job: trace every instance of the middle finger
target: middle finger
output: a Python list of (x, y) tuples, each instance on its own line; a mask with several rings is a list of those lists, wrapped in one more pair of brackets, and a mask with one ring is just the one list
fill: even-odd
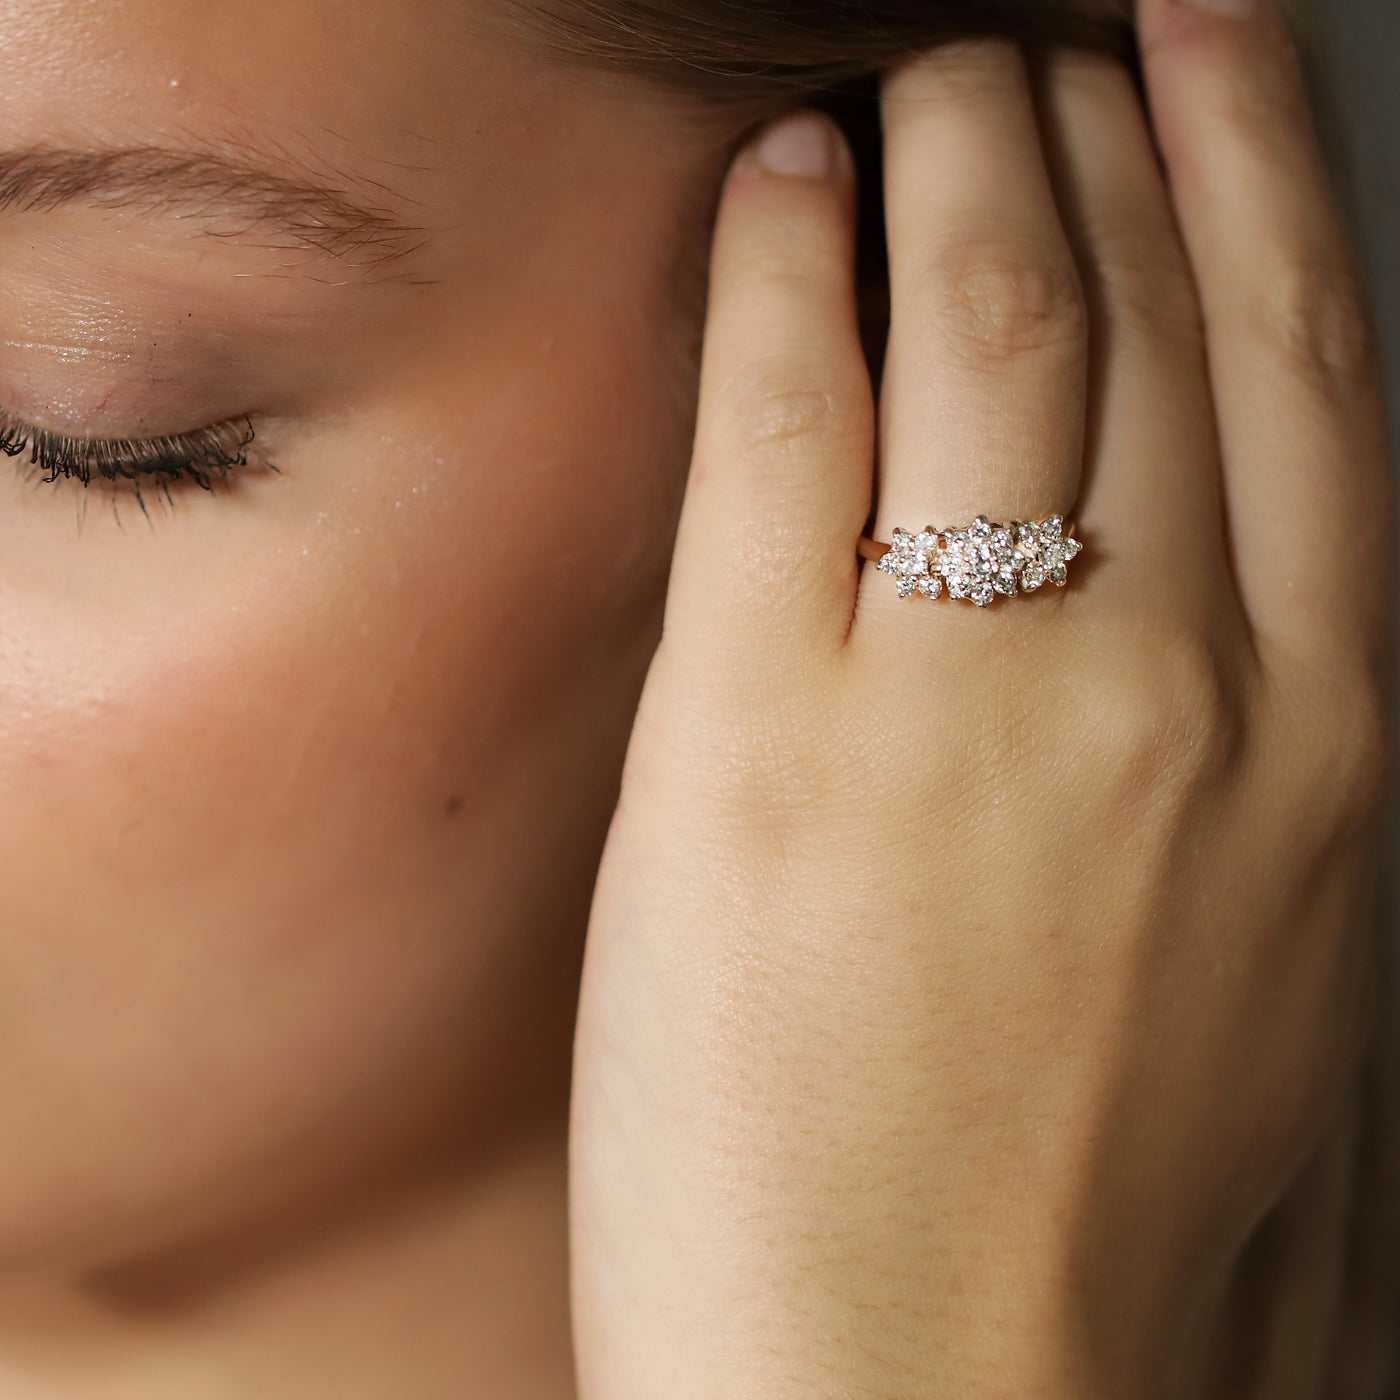
[(882, 105), (886, 137), (886, 195), (892, 300), (890, 342), (881, 397), (881, 475), (876, 530), (886, 540), (892, 527), (958, 526), (983, 513), (1000, 521), (1068, 514), (1078, 492), (1084, 443), (1088, 321), (1072, 252), (1062, 227), (1042, 149), (1025, 63), (1013, 45), (982, 41), (944, 47), (907, 65), (887, 79)]

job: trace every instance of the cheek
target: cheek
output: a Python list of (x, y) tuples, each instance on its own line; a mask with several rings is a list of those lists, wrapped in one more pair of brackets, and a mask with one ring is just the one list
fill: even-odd
[(117, 1252), (195, 1227), (212, 1202), (233, 1215), (412, 1137), (488, 1058), (504, 947), (541, 869), (564, 858), (577, 804), (557, 800), (563, 774), (605, 804), (661, 586), (677, 495), (675, 422), (662, 387), (625, 353), (601, 354), (594, 335), (589, 369), (562, 391), (548, 358), (515, 356), (461, 375), (470, 392), (423, 377), (288, 457), (287, 474), (221, 500), (195, 499), (148, 529), (128, 510), (121, 530), (94, 504), (80, 533), (66, 503), (6, 488), (0, 614), (0, 1063), (0, 1136), (19, 1147), (0, 1162), (0, 1264), (60, 1247)]
[[(0, 981), (7, 1009), (0, 1030), (0, 1131), (11, 1146), (0, 1168), (0, 1263), (49, 1252), (67, 1235), (105, 1249), (108, 1229), (163, 1232), (186, 1191), (234, 1210), (245, 1187), (255, 1196), (266, 1187), (269, 1155), (305, 1136), (302, 1166), (314, 1176), (327, 1168), (324, 1143), (345, 1141), (344, 1113), (356, 1092), (389, 1104), (374, 1088), (385, 1072), (404, 1078), (430, 1047), (433, 987), (446, 978), (468, 995), (483, 949), (454, 936), (429, 896), (447, 837), (429, 818), (423, 764), (386, 717), (390, 706), (375, 673), (351, 671), (334, 636), (293, 623), (254, 596), (238, 621), (172, 606), (159, 629), (116, 646), (84, 627), (52, 625), (26, 649), (34, 670), (66, 681), (61, 693), (47, 692), (36, 674), (9, 729), (0, 782)], [(364, 665), (392, 667), (399, 659), (364, 636)], [(425, 706), (401, 678), (404, 720), (422, 719)], [(360, 1121), (355, 1129), (380, 1134), (388, 1125)]]

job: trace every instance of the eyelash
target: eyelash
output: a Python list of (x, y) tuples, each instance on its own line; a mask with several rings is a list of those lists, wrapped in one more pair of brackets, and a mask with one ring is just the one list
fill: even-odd
[(62, 479), (76, 479), (85, 487), (94, 479), (135, 482), (138, 490), (142, 479), (148, 479), (164, 490), (175, 482), (189, 481), (209, 492), (233, 470), (248, 464), (248, 449), (256, 435), (249, 418), (227, 421), (187, 433), (146, 439), (91, 439), (57, 434), (31, 426), (0, 408), (0, 453), (13, 458), (26, 454), (42, 482), (55, 483)]

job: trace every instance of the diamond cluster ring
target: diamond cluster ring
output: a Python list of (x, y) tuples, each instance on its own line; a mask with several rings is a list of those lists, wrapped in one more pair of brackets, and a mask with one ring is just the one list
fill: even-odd
[(1061, 517), (1054, 516), (1042, 521), (1013, 521), (1008, 525), (996, 524), (979, 515), (970, 526), (939, 531), (930, 526), (917, 533), (895, 528), (889, 545), (862, 536), (857, 549), (881, 570), (894, 577), (900, 598), (920, 593), (931, 600), (946, 590), (950, 598), (967, 599), (984, 608), (999, 594), (1006, 596), (1032, 591), (1047, 582), (1062, 586), (1067, 582), (1067, 564), (1083, 546), (1066, 531)]

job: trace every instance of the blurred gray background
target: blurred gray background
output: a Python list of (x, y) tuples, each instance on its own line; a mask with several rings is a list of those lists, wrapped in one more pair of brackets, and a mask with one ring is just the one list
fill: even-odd
[[(1400, 0), (1286, 0), (1309, 66), (1325, 143), (1370, 276), (1384, 346), (1393, 423), (1400, 424)], [(1396, 808), (1384, 894), (1389, 1018), (1372, 1070), (1361, 1159), (1365, 1165), (1354, 1203), (1353, 1288), (1341, 1352), (1348, 1361), (1346, 1395), (1400, 1400), (1400, 1317), (1396, 1313), (1395, 1283), (1400, 1276), (1400, 806)]]
[(1400, 414), (1400, 0), (1294, 0), (1290, 7), (1309, 62), (1327, 143), (1367, 261), (1389, 351), (1389, 380), (1392, 404)]

